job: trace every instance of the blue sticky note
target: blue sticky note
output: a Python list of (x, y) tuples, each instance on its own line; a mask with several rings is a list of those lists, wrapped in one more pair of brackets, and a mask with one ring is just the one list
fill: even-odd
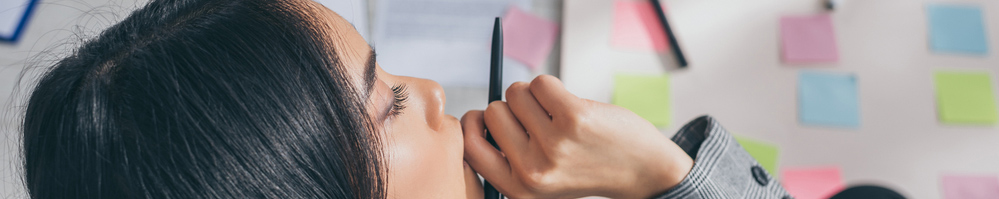
[(971, 5), (931, 4), (927, 6), (927, 11), (929, 16), (930, 38), (930, 45), (933, 50), (939, 52), (977, 54), (984, 55), (988, 53), (988, 43), (986, 37), (981, 8), (977, 6)]
[(852, 74), (811, 71), (803, 71), (799, 73), (798, 97), (799, 99), (799, 120), (804, 124), (813, 125), (843, 127), (856, 128), (860, 126), (860, 119), (856, 77)]

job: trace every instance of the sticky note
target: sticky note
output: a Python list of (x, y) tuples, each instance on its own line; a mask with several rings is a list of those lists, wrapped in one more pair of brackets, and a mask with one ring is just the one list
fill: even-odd
[(777, 175), (776, 171), (777, 167), (779, 148), (775, 145), (752, 139), (744, 137), (738, 136), (734, 136), (737, 142), (765, 169), (772, 175)]
[(507, 11), (503, 18), (504, 50), (504, 54), (509, 57), (525, 64), (533, 69), (542, 65), (550, 53), (558, 34), (558, 25), (554, 22), (544, 19), (523, 11), (516, 6), (512, 6)]
[(994, 199), (999, 198), (999, 177), (995, 176), (956, 175), (945, 175), (941, 177), (942, 191), (945, 199)]
[(853, 74), (812, 71), (803, 71), (799, 73), (798, 97), (799, 119), (803, 124), (814, 125), (856, 128), (860, 126), (860, 117), (856, 78)]
[(988, 45), (981, 10), (978, 6), (972, 5), (934, 4), (928, 4), (927, 9), (929, 20), (929, 26), (930, 46), (932, 50), (938, 52), (957, 53), (976, 54), (985, 55), (988, 51)]
[(989, 74), (985, 72), (942, 72), (935, 72), (934, 78), (936, 87), (936, 96), (939, 118), (943, 123), (954, 124), (996, 124), (999, 117), (997, 114), (997, 108), (993, 91), (992, 82)]
[(780, 32), (782, 45), (783, 59), (785, 63), (806, 63), (837, 62), (839, 57), (835, 34), (830, 14), (818, 14), (816, 15), (784, 16), (780, 20)]
[[(639, 50), (663, 52), (667, 50), (668, 46), (665, 31), (651, 2), (647, 1), (623, 0), (615, 0), (614, 6), (613, 26), (611, 40), (612, 47), (630, 50)], [(665, 11), (665, 5), (662, 9)]]
[(742, 148), (749, 152), (749, 156), (753, 156), (760, 165), (771, 175), (777, 175), (777, 157), (779, 150), (776, 145), (740, 136), (734, 136), (736, 142), (739, 142), (739, 145), (742, 145)]
[(833, 166), (827, 167), (801, 168), (783, 168), (781, 174), (781, 182), (785, 189), (796, 199), (825, 199), (844, 189), (845, 186), (841, 177), (841, 173), (840, 168)]
[(614, 78), (614, 89), (611, 103), (628, 109), (647, 120), (656, 126), (661, 127), (668, 126), (670, 119), (670, 114), (669, 79), (665, 74), (661, 75), (643, 75), (617, 74)]

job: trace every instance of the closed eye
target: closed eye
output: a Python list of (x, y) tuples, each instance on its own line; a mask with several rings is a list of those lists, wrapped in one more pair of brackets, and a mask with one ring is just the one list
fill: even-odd
[(393, 117), (403, 113), (402, 111), (406, 108), (406, 102), (408, 101), (409, 95), (406, 84), (397, 84), (391, 87), (394, 97), (394, 102), (389, 112), (389, 117)]

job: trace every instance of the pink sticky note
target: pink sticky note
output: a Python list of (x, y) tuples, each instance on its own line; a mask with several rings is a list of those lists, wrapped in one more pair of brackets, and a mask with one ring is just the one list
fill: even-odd
[(781, 172), (781, 182), (785, 189), (794, 197), (798, 199), (823, 199), (831, 197), (834, 194), (844, 189), (844, 184), (841, 177), (841, 173), (839, 167), (813, 167), (811, 168), (784, 168)]
[(787, 63), (805, 63), (828, 62), (834, 62), (838, 61), (838, 50), (835, 37), (835, 33), (830, 15), (826, 14), (818, 14), (816, 15), (790, 16), (781, 17), (780, 22), (780, 26), (782, 42), (783, 59)]
[[(611, 45), (616, 48), (635, 50), (653, 50), (659, 52), (667, 50), (668, 45), (665, 32), (654, 8), (650, 2), (646, 0), (616, 0), (614, 8), (614, 19), (611, 40)], [(665, 12), (665, 5), (663, 9)]]
[(542, 64), (548, 56), (552, 48), (558, 33), (558, 27), (556, 23), (541, 18), (525, 12), (515, 6), (511, 6), (507, 11), (503, 19), (504, 49), (504, 54), (515, 60), (519, 61), (532, 68), (536, 68)]
[(999, 177), (995, 176), (984, 176), (962, 175), (945, 175), (941, 177), (943, 189), (944, 199), (999, 199)]

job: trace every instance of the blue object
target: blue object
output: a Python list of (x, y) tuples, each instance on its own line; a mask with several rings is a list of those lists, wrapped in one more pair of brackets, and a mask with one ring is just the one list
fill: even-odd
[(856, 77), (852, 74), (817, 72), (819, 71), (803, 71), (799, 73), (799, 83), (798, 87), (799, 99), (799, 119), (803, 124), (814, 125), (859, 128), (860, 124), (860, 118)]
[(984, 55), (988, 53), (988, 47), (981, 9), (977, 6), (967, 5), (931, 4), (927, 6), (927, 11), (929, 16), (930, 38), (930, 46), (934, 51), (941, 52), (976, 54)]
[[(17, 25), (12, 33), (8, 34), (0, 34), (0, 41), (13, 42), (17, 41), (21, 34), (25, 28), (29, 17), (33, 11), (35, 6), (37, 5), (38, 0), (27, 0), (24, 9), (23, 14), (17, 17), (20, 17), (18, 21)], [(13, 10), (3, 10), (2, 12), (10, 12)], [(10, 28), (8, 27), (0, 27), (1, 28)], [(10, 3), (9, 1), (4, 3)]]

